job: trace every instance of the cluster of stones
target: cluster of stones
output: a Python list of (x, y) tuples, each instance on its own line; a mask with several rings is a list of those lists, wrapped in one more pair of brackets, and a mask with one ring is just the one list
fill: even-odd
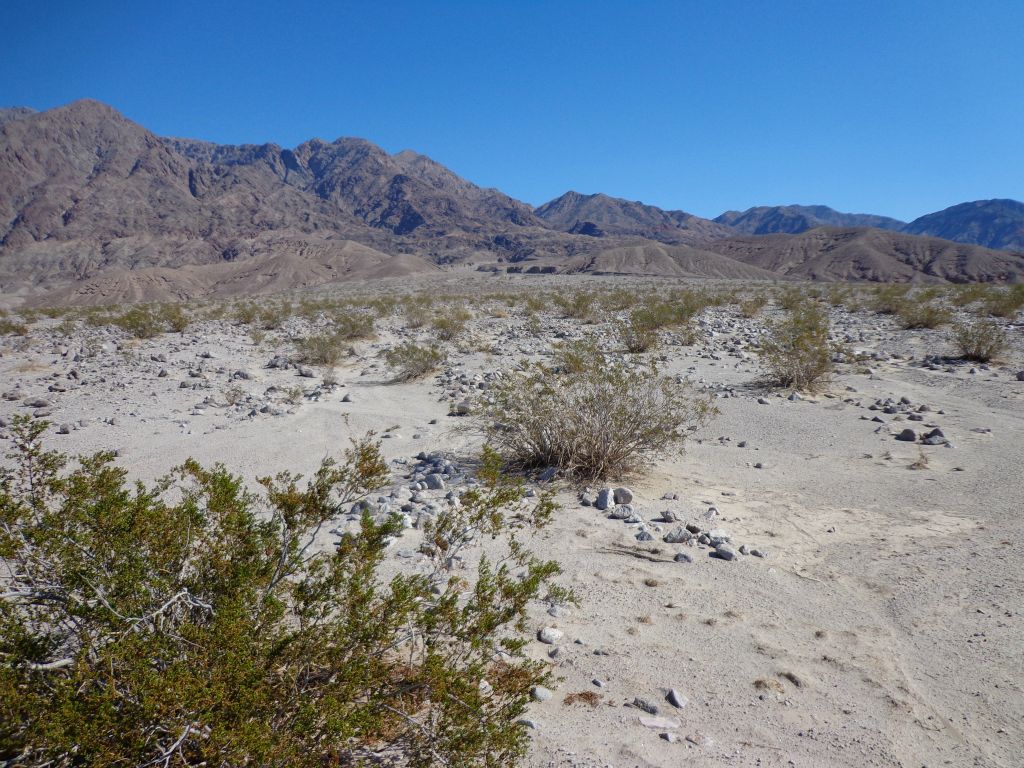
[[(736, 548), (731, 537), (724, 529), (702, 525), (695, 522), (682, 523), (680, 515), (672, 510), (665, 510), (650, 528), (648, 522), (635, 508), (633, 491), (625, 487), (601, 489), (595, 496), (589, 490), (581, 494), (580, 503), (606, 513), (609, 519), (621, 521), (638, 529), (635, 537), (638, 542), (655, 541), (655, 533), (663, 533), (662, 524), (679, 524), (660, 537), (664, 543), (690, 547), (709, 548), (709, 557), (729, 561), (735, 560), (738, 554), (765, 558), (769, 555), (765, 550), (743, 544)], [(693, 563), (692, 555), (684, 551), (678, 551), (674, 558), (676, 562)], [(711, 507), (703, 513), (706, 520), (713, 521), (718, 515), (717, 508)], [(677, 500), (677, 494), (668, 493), (663, 500)]]

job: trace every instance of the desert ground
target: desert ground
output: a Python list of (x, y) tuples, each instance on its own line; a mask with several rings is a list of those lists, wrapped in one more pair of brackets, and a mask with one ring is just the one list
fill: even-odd
[[(421, 568), (416, 516), (465, 483), (483, 439), (462, 427), (497, 376), (527, 361), (545, 363), (563, 341), (593, 336), (612, 354), (632, 362), (655, 360), (662, 371), (711, 396), (718, 413), (680, 449), (659, 457), (647, 469), (584, 489), (559, 475), (548, 481), (561, 505), (553, 524), (530, 543), (539, 555), (557, 559), (580, 604), (567, 608), (536, 605), (529, 655), (552, 664), (558, 682), (537, 694), (528, 714), (532, 767), (807, 766), (1019, 766), (1024, 764), (1024, 375), (1024, 324), (1002, 319), (1008, 349), (989, 365), (958, 360), (947, 327), (906, 330), (893, 315), (829, 305), (833, 337), (846, 347), (830, 380), (814, 393), (765, 386), (756, 342), (780, 311), (777, 299), (786, 286), (624, 278), (504, 275), (414, 278), (361, 283), (318, 295), (368, 308), (377, 299), (374, 332), (333, 365), (295, 364), (293, 339), (313, 333), (316, 318), (287, 317), (267, 330), (198, 304), (185, 331), (138, 339), (117, 326), (38, 315), (25, 334), (0, 336), (0, 448), (7, 449), (11, 416), (24, 412), (52, 422), (46, 445), (76, 455), (111, 449), (133, 478), (151, 481), (191, 456), (205, 464), (221, 462), (250, 482), (283, 469), (307, 472), (369, 430), (377, 432), (393, 471), (393, 490), (412, 524), (392, 546), (392, 568)], [(703, 309), (686, 330), (664, 329), (656, 349), (636, 356), (617, 350), (614, 320), (629, 311), (622, 295), (651, 296), (674, 288), (775, 297), (751, 318), (729, 301)], [(430, 323), (416, 328), (388, 298), (402, 295), (431, 296), (431, 317), (458, 305), (471, 313), (465, 331), (445, 344), (449, 360), (431, 376), (397, 384), (381, 354), (402, 341), (433, 339)], [(663, 540), (685, 523), (731, 542), (732, 560), (723, 559), (712, 544)], [(586, 290), (596, 297), (592, 319), (566, 317), (551, 299)], [(600, 490), (621, 488), (631, 491), (633, 517), (595, 507)], [(445, 476), (444, 489), (412, 489), (425, 465)], [(895, 439), (907, 428), (918, 437), (938, 428), (936, 445)], [(352, 521), (347, 518), (321, 537), (324, 548)], [(527, 312), (529, 296), (543, 306)]]

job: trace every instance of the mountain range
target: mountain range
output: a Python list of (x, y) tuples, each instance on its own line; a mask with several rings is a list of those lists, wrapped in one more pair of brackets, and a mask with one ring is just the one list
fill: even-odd
[(26, 108), (0, 110), (0, 293), (33, 301), (99, 302), (232, 295), (311, 287), (337, 281), (418, 274), (459, 267), (492, 270), (579, 272), (780, 279), (939, 281), (1019, 281), (1024, 275), (1024, 204), (1007, 199), (967, 203), (905, 223), (881, 216), (840, 213), (824, 206), (783, 206), (726, 212), (714, 220), (603, 195), (569, 192), (536, 208), (495, 190), (476, 186), (428, 157), (408, 150), (390, 154), (365, 139), (310, 140), (290, 149), (273, 144), (232, 146), (156, 135), (101, 102), (84, 100), (40, 113)]

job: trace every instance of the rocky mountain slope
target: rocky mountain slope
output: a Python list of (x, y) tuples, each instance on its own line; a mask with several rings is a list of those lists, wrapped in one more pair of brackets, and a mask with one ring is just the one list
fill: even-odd
[(600, 194), (586, 195), (571, 191), (535, 209), (535, 214), (549, 226), (560, 231), (586, 235), (593, 237), (624, 236), (641, 237), (665, 243), (695, 245), (735, 234), (729, 228), (683, 211), (667, 211), (653, 206)]
[(1017, 282), (1024, 279), (1024, 256), (936, 238), (917, 236), (869, 228), (843, 228), (821, 227), (796, 235), (772, 235), (737, 237), (710, 243), (706, 248), (731, 258), (781, 275), (808, 280), (860, 280), (890, 282), (918, 281), (987, 282)]
[(905, 226), (904, 231), (913, 234), (935, 236), (958, 242), (979, 244), (989, 248), (1011, 250), (1024, 253), (1024, 202), (1007, 199), (994, 199), (963, 203), (916, 219)]
[[(757, 209), (716, 221), (604, 195), (570, 192), (535, 209), (496, 190), (478, 187), (428, 157), (409, 151), (390, 154), (365, 139), (309, 140), (290, 150), (274, 144), (230, 146), (189, 139), (159, 137), (100, 102), (85, 100), (41, 113), (24, 108), (0, 110), (0, 295), (35, 297), (52, 293), (53, 300), (154, 300), (310, 287), (337, 280), (431, 271), (450, 265), (526, 271), (579, 271), (754, 278), (770, 273), (825, 279), (911, 280), (915, 279), (988, 280), (1020, 279), (1021, 256), (873, 229), (854, 234), (812, 229), (795, 236), (737, 237), (737, 233), (769, 227), (794, 232), (823, 223), (898, 225), (885, 217), (840, 214), (822, 206)], [(961, 223), (961, 227), (1004, 248), (1013, 245), (1013, 200), (956, 214), (962, 223), (982, 215), (987, 225)]]
[(745, 234), (797, 234), (821, 226), (846, 227), (870, 227), (899, 231), (905, 223), (892, 218), (869, 214), (857, 214), (843, 213), (822, 205), (807, 206), (797, 205), (758, 207), (750, 208), (745, 211), (728, 211), (715, 218), (715, 222)]

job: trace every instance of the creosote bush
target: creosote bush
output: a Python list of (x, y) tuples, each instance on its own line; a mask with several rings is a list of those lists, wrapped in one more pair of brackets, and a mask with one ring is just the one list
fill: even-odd
[(806, 299), (788, 311), (784, 317), (770, 325), (762, 343), (760, 356), (771, 384), (803, 390), (813, 389), (825, 379), (832, 369), (829, 335), (830, 326), (827, 310), (816, 302)]
[(952, 321), (952, 314), (949, 310), (919, 296), (907, 296), (896, 312), (898, 318), (904, 329), (935, 329)]
[(953, 330), (953, 340), (960, 354), (964, 359), (980, 362), (988, 362), (998, 357), (1006, 347), (1007, 340), (1005, 332), (996, 322), (985, 319), (977, 319), (972, 322), (957, 323)]
[(766, 296), (760, 295), (756, 295), (743, 300), (739, 304), (739, 311), (741, 316), (748, 319), (755, 318), (768, 303)]
[(407, 342), (387, 351), (385, 355), (385, 362), (396, 371), (394, 381), (410, 381), (421, 378), (438, 369), (447, 360), (444, 352), (433, 347), (421, 346), (413, 342)]
[(343, 333), (323, 333), (300, 338), (295, 340), (296, 360), (302, 363), (330, 367), (336, 366), (347, 353), (350, 348)]
[(659, 374), (655, 367), (634, 367), (614, 362), (597, 352), (583, 368), (575, 366), (558, 375), (537, 366), (506, 376), (479, 408), (473, 425), (518, 471), (557, 466), (565, 475), (584, 482), (624, 476), (671, 450), (681, 448), (688, 434), (705, 423), (713, 411), (709, 400), (694, 393), (689, 386)]
[[(250, 492), (221, 465), (208, 469), (190, 460), (152, 487), (129, 483), (108, 452), (83, 458), (69, 471), (66, 456), (43, 450), (39, 440), (47, 424), (21, 417), (13, 425), (15, 452), (0, 479), (0, 762), (14, 766), (290, 766), (312, 768), (328, 765), (477, 766), (500, 768), (516, 764), (527, 748), (526, 732), (517, 722), (528, 705), (530, 687), (548, 681), (544, 665), (525, 659), (527, 606), (540, 598), (562, 603), (572, 596), (552, 583), (559, 566), (532, 556), (523, 537), (546, 524), (555, 508), (548, 496), (528, 505), (520, 487), (500, 475), (498, 457), (485, 451), (478, 485), (432, 521), (424, 544), (433, 564), (426, 573), (380, 576), (389, 540), (400, 533), (400, 521), (364, 513), (357, 529), (344, 534), (329, 552), (314, 544), (323, 526), (385, 483), (389, 474), (378, 444), (369, 437), (354, 443), (339, 462), (327, 458), (308, 481), (286, 472), (260, 480), (262, 494)], [(471, 545), (485, 538), (494, 539), (483, 557)]]

